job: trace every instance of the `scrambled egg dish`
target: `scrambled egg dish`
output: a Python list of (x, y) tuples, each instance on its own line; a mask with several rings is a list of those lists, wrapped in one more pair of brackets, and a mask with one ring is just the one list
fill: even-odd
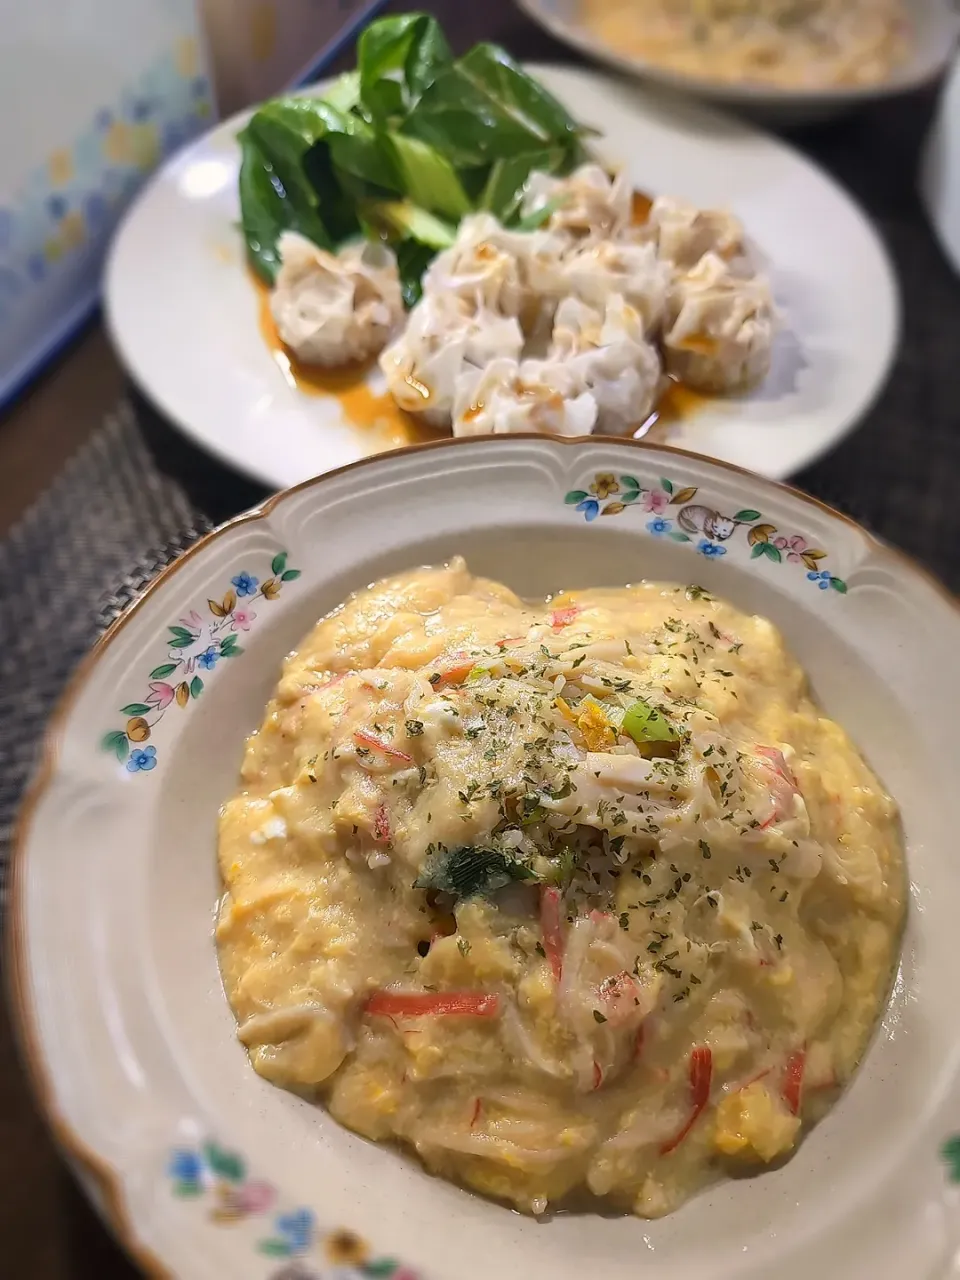
[(827, 91), (833, 87), (876, 85), (888, 80), (909, 55), (913, 41), (908, 5), (902, 0), (579, 0), (582, 22), (615, 50), (648, 59), (677, 72), (703, 76), (713, 81)]
[(568, 593), (536, 605), (454, 563), (397, 576), (360, 593), (319, 624), (287, 662), (261, 727), (248, 741), (239, 792), (223, 806), (218, 853), (225, 889), (216, 932), (224, 984), (254, 1068), (271, 1081), (322, 1100), (337, 1120), (374, 1140), (400, 1139), (434, 1171), (536, 1214), (573, 1193), (590, 1193), (644, 1216), (664, 1215), (718, 1173), (784, 1158), (853, 1072), (887, 995), (904, 911), (904, 868), (896, 809), (843, 731), (810, 702), (803, 674), (769, 621), (744, 615), (699, 588), (654, 584)]

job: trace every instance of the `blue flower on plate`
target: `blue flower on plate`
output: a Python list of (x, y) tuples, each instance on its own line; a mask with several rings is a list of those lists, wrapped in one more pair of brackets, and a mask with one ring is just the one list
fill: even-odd
[(709, 558), (722, 556), (726, 554), (726, 548), (707, 539), (702, 539), (697, 545), (696, 550), (700, 553)]
[(127, 771), (134, 773), (141, 771), (151, 771), (156, 765), (156, 748), (152, 745), (142, 748), (133, 748), (126, 764)]
[(131, 113), (134, 120), (141, 123), (149, 117), (153, 108), (153, 103), (148, 99), (141, 99), (134, 100)]
[(109, 129), (113, 121), (113, 113), (108, 109), (102, 109), (95, 115), (95, 125), (97, 129), (104, 132)]
[(806, 576), (810, 581), (815, 583), (822, 590), (826, 590), (830, 587), (832, 575), (829, 571), (809, 571)]
[(278, 1215), (274, 1224), (277, 1234), (287, 1245), (291, 1253), (303, 1253), (310, 1247), (315, 1227), (315, 1215), (307, 1208), (300, 1208), (290, 1213)]
[(231, 579), (232, 584), (235, 588), (238, 596), (242, 597), (254, 594), (259, 583), (258, 579), (243, 571)]
[(47, 203), (48, 211), (52, 217), (59, 220), (63, 218), (67, 212), (68, 208), (68, 204), (65, 198), (57, 193), (49, 197)]
[(200, 1188), (203, 1172), (203, 1165), (200, 1157), (196, 1152), (186, 1148), (179, 1148), (172, 1153), (168, 1166), (168, 1173), (171, 1179), (178, 1185), (178, 1189), (185, 1193), (193, 1192)]
[(672, 522), (661, 517), (657, 517), (646, 524), (646, 529), (655, 536), (661, 536), (670, 533), (672, 526)]
[(600, 509), (600, 504), (596, 499), (588, 498), (579, 503), (575, 508), (576, 511), (583, 513), (586, 521), (591, 522), (598, 517)]
[(198, 656), (196, 660), (197, 665), (208, 671), (212, 670), (221, 655), (216, 646), (210, 646), (207, 650)]

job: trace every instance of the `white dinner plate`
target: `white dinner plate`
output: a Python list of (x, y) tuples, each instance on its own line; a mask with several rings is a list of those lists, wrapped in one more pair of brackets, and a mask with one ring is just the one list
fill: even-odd
[[(110, 1219), (149, 1274), (191, 1280), (778, 1280), (949, 1280), (960, 1237), (960, 1053), (956, 945), (960, 882), (951, 796), (955, 788), (960, 616), (955, 603), (904, 558), (813, 499), (707, 459), (642, 443), (524, 437), (469, 439), (395, 453), (307, 482), (209, 535), (168, 568), (86, 659), (54, 719), (14, 843), (5, 964), (22, 1046), (48, 1117)], [(274, 1085), (252, 1070), (220, 981), (212, 925), (221, 884), (216, 859), (218, 807), (236, 790), (245, 737), (259, 724), (286, 655), (325, 613), (368, 582), (421, 563), (441, 564), (455, 554), (525, 596), (650, 578), (699, 585), (773, 621), (810, 677), (817, 702), (848, 731), (901, 808), (911, 894), (899, 968), (887, 1008), (854, 1079), (789, 1160), (756, 1176), (718, 1181), (662, 1220), (571, 1212), (536, 1221), (427, 1173), (410, 1155), (342, 1129), (324, 1108)], [(677, 537), (684, 509), (717, 516), (714, 540)]]
[[(743, 398), (706, 401), (666, 430), (669, 442), (779, 478), (792, 474), (835, 444), (860, 419), (884, 383), (896, 344), (899, 324), (898, 294), (890, 264), (873, 230), (850, 198), (812, 164), (775, 139), (691, 103), (668, 101), (629, 83), (580, 69), (533, 67), (532, 71), (581, 121), (602, 131), (604, 153), (625, 163), (635, 187), (649, 193), (675, 194), (702, 206), (729, 206), (740, 217), (766, 263), (784, 320), (770, 375), (755, 392)], [(155, 404), (199, 444), (238, 470), (273, 487), (289, 485), (398, 443), (388, 426), (352, 425), (333, 396), (307, 395), (293, 386), (260, 332), (260, 299), (247, 267), (237, 220), (238, 131), (246, 117), (238, 117), (221, 125), (167, 163), (137, 202), (114, 242), (106, 277), (106, 310), (114, 342), (131, 373)], [(368, 399), (354, 416), (364, 423), (378, 415)]]

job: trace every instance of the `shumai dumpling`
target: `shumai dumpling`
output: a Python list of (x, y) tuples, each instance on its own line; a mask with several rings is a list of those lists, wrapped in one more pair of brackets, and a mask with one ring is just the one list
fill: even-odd
[(366, 242), (347, 245), (336, 255), (322, 249), (298, 233), (287, 230), (279, 239), (281, 265), (269, 303), (280, 338), (303, 363), (337, 367), (363, 360), (380, 352), (404, 314), (396, 258), (387, 246)]
[(594, 242), (618, 237), (630, 225), (632, 214), (632, 190), (623, 172), (611, 176), (600, 164), (585, 164), (565, 178), (557, 178), (541, 172), (530, 174), (522, 208), (525, 217), (550, 207), (552, 211), (545, 224), (549, 230), (564, 233), (575, 240)]
[(474, 371), (499, 358), (518, 359), (525, 341), (517, 318), (504, 316), (486, 308), (476, 310), (471, 303), (454, 293), (424, 294), (410, 313), (403, 333), (381, 356), (380, 363), (389, 391), (402, 409), (419, 415), (432, 426), (449, 428), (458, 379), (462, 373)]
[(453, 420), (453, 431), (456, 436), (533, 432), (569, 436), (586, 435), (592, 433), (597, 417), (597, 405), (593, 396), (579, 385), (571, 372), (555, 362), (529, 359), (519, 363), (515, 360), (504, 359), (493, 362), (484, 369), (464, 374), (459, 380)]
[(702, 210), (677, 198), (661, 196), (654, 200), (647, 221), (638, 233), (641, 238), (653, 238), (660, 258), (682, 269), (692, 268), (706, 253), (713, 253), (727, 261), (745, 254), (743, 226), (736, 217), (724, 210)]
[(654, 408), (661, 388), (662, 366), (657, 350), (646, 337), (643, 316), (621, 296), (615, 294), (609, 297), (602, 311), (591, 308), (577, 298), (567, 297), (557, 308), (549, 359), (555, 364), (566, 368), (580, 387), (593, 395), (598, 407), (597, 431), (606, 434), (628, 434), (644, 423)]
[(721, 393), (740, 391), (756, 384), (769, 372), (772, 345), (776, 330), (776, 312), (768, 282), (761, 275), (738, 275), (719, 255), (708, 252), (690, 271), (676, 275), (669, 297), (663, 335), (663, 351), (667, 371), (692, 388), (706, 392)]

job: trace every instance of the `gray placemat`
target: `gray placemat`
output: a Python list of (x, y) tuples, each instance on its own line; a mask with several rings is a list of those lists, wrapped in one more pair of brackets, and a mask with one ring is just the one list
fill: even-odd
[(45, 722), (73, 669), (98, 635), (162, 567), (212, 525), (192, 504), (181, 487), (158, 470), (129, 404), (111, 416), (0, 545), (0, 735), (0, 908), (6, 888), (6, 856), (19, 799), (35, 760)]

